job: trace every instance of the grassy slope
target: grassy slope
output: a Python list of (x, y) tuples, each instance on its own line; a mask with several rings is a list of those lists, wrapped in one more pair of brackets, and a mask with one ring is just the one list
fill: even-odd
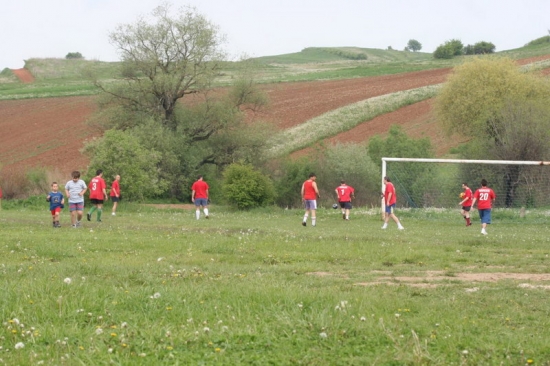
[[(401, 73), (438, 68), (451, 67), (462, 62), (466, 58), (460, 57), (450, 60), (434, 60), (430, 53), (410, 52), (349, 47), (339, 48), (306, 48), (300, 52), (282, 55), (261, 57), (253, 59), (257, 67), (254, 71), (257, 81), (263, 83), (298, 81), (307, 81), (323, 79), (341, 79)], [(91, 95), (97, 92), (90, 80), (90, 75), (95, 75), (99, 80), (110, 81), (120, 77), (120, 63), (82, 60), (48, 59), (29, 59), (25, 66), (37, 80), (32, 84), (21, 84), (6, 71), (0, 72), (0, 99), (11, 99), (81, 95)], [(501, 52), (497, 54), (517, 59), (546, 54), (550, 53), (550, 42)], [(236, 72), (236, 64), (230, 62), (225, 64), (218, 85), (228, 85)], [(356, 53), (367, 54), (367, 60), (351, 60), (340, 55), (352, 55)]]

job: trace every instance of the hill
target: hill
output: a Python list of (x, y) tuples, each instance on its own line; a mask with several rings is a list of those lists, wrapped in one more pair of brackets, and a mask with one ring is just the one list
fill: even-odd
[[(39, 166), (58, 171), (66, 175), (73, 169), (86, 169), (88, 158), (79, 152), (86, 140), (101, 135), (101, 131), (95, 130), (85, 122), (96, 109), (94, 91), (90, 81), (82, 81), (82, 71), (91, 69), (102, 79), (116, 79), (118, 70), (116, 63), (102, 63), (94, 61), (70, 60), (46, 60), (34, 59), (26, 62), (35, 80), (32, 84), (23, 84), (8, 77), (0, 79), (0, 98), (11, 99), (0, 101), (0, 162), (5, 170), (20, 169)], [(335, 52), (329, 52), (325, 49), (305, 49), (300, 57), (309, 62), (285, 64), (299, 56), (283, 55), (253, 60), (261, 65), (256, 72), (271, 102), (269, 107), (254, 117), (268, 121), (282, 131), (301, 124), (323, 114), (365, 99), (405, 90), (443, 83), (452, 66), (461, 60), (437, 61), (428, 59), (425, 54), (414, 54), (409, 52), (343, 48), (347, 52), (367, 52), (367, 60), (350, 60)], [(401, 124), (412, 136), (431, 136), (439, 156), (446, 154), (452, 146), (461, 141), (449, 142), (441, 132), (431, 112), (431, 100), (407, 106), (359, 124), (352, 129), (326, 139), (329, 143), (353, 141), (364, 142), (376, 134), (384, 134), (391, 124)], [(510, 55), (519, 56), (537, 53), (542, 55), (522, 59), (519, 64), (550, 59), (550, 50), (548, 46), (530, 46), (522, 50), (508, 51)], [(235, 65), (229, 63), (223, 72), (226, 82), (236, 70)], [(293, 154), (297, 155), (306, 154), (310, 147)], [(399, 58), (416, 58), (405, 63)], [(45, 98), (29, 98), (34, 96), (50, 96)], [(336, 56), (338, 60), (326, 61)], [(328, 80), (320, 76), (331, 76)]]

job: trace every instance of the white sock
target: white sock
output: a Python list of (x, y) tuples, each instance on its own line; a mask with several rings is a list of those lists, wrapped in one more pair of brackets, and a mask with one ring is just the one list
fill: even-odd
[(307, 222), (308, 216), (306, 213), (303, 218), (303, 222)]
[(208, 208), (204, 208), (204, 211), (203, 209), (205, 216), (208, 216)]
[(199, 220), (200, 216), (200, 211), (198, 210), (196, 210), (196, 219)]
[(316, 218), (313, 217), (311, 221), (312, 221), (312, 226), (315, 226), (316, 224)]

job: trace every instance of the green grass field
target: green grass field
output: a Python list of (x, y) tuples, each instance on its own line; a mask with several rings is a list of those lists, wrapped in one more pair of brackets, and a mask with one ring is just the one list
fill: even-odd
[[(323, 80), (331, 80), (384, 75), (450, 67), (460, 64), (472, 56), (457, 57), (451, 60), (435, 60), (430, 53), (351, 47), (311, 47), (295, 53), (254, 58), (255, 68), (248, 70), (248, 74), (253, 74), (257, 83), (270, 83)], [(104, 82), (114, 82), (121, 77), (120, 62), (104, 62), (96, 60), (71, 60), (51, 58), (42, 59), (32, 58), (26, 61), (25, 66), (34, 76), (36, 80), (31, 84), (21, 84), (9, 69), (4, 69), (0, 74), (0, 100), (83, 95), (91, 95), (99, 93), (91, 81), (91, 75)], [(546, 42), (496, 53), (514, 59), (533, 57), (550, 53), (550, 43)], [(227, 86), (231, 84), (238, 73), (240, 66), (239, 62), (227, 62), (222, 65), (221, 74), (216, 86)], [(349, 58), (356, 54), (366, 54), (367, 60), (353, 60)]]
[(286, 365), (418, 365), (517, 365), (550, 363), (549, 243), (547, 211), (529, 211), (523, 219), (514, 211), (496, 210), (488, 236), (481, 236), (478, 223), (468, 228), (457, 211), (445, 210), (397, 211), (406, 229), (399, 232), (393, 222), (384, 232), (378, 209), (353, 209), (350, 222), (343, 221), (339, 210), (319, 209), (317, 227), (301, 227), (302, 211), (271, 208), (249, 212), (236, 212), (214, 205), (209, 220), (195, 220), (193, 211), (122, 204), (115, 218), (106, 210), (102, 223), (84, 221), (82, 229), (70, 229), (68, 212), (63, 212), (61, 229), (52, 229), (48, 209), (5, 202), (0, 215), (1, 248), (0, 275), (2, 279), (0, 357), (4, 364), (88, 364), (151, 365), (155, 364)]

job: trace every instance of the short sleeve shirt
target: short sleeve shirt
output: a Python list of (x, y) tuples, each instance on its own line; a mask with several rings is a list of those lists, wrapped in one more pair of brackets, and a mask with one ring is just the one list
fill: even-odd
[(205, 199), (209, 198), (208, 197), (207, 190), (208, 192), (209, 187), (207, 183), (201, 180), (197, 180), (192, 186), (192, 190), (196, 192), (195, 193), (194, 198)]
[[(385, 199), (385, 203), (389, 206), (390, 206), (396, 203), (396, 197), (394, 185), (390, 182), (387, 182), (385, 186), (385, 193), (384, 195)], [(390, 201), (388, 203), (388, 197), (390, 193), (392, 194), (391, 197)]]
[(336, 188), (336, 189), (338, 196), (338, 201), (341, 202), (350, 202), (351, 200), (351, 196), (354, 192), (354, 188), (350, 186), (346, 185), (341, 185)]
[(84, 197), (79, 195), (80, 192), (87, 188), (86, 184), (83, 180), (79, 179), (76, 183), (72, 180), (68, 181), (65, 187), (66, 191), (70, 192), (69, 193), (68, 199), (69, 203), (79, 203), (84, 202)]

